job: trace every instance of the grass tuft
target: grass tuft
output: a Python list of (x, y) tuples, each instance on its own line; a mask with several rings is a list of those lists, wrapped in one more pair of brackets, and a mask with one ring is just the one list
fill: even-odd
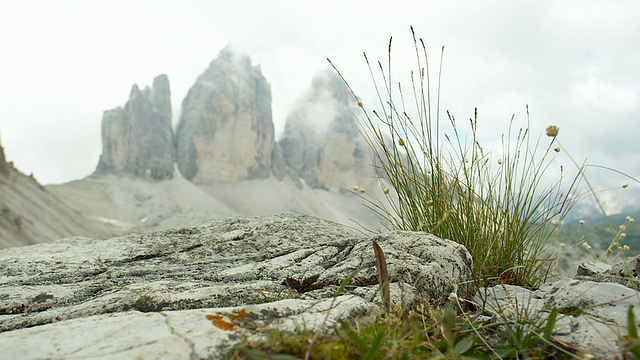
[[(547, 128), (548, 142), (540, 136), (534, 138), (530, 132), (528, 105), (526, 123), (517, 128), (514, 115), (508, 123), (507, 132), (502, 135), (502, 154), (485, 153), (478, 136), (478, 109), (464, 127), (447, 111), (449, 132), (445, 132), (439, 114), (440, 80), (442, 73), (442, 52), (439, 68), (435, 110), (432, 101), (430, 72), (424, 40), (416, 38), (412, 28), (417, 68), (410, 73), (411, 83), (407, 97), (403, 83), (392, 83), (392, 48), (390, 39), (387, 69), (378, 61), (378, 72), (374, 71), (368, 57), (364, 54), (379, 101), (378, 108), (369, 109), (363, 104), (361, 123), (364, 136), (372, 151), (378, 172), (385, 175), (379, 180), (386, 199), (368, 198), (367, 205), (382, 217), (391, 228), (426, 232), (461, 243), (472, 254), (479, 277), (493, 283), (507, 283), (533, 288), (546, 281), (555, 262), (548, 245), (558, 224), (572, 207), (574, 190), (580, 175), (572, 178), (567, 187), (563, 183), (563, 170), (558, 181), (550, 185), (543, 185), (557, 153), (556, 139), (559, 135), (559, 128), (552, 125)], [(363, 102), (351, 90), (359, 105)]]

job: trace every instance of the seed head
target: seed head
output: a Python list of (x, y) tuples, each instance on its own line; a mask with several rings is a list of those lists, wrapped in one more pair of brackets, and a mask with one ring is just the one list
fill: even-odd
[(558, 134), (560, 128), (554, 125), (551, 125), (546, 128), (546, 134), (547, 136), (555, 138)]
[(360, 101), (356, 104), (360, 107), (363, 107), (363, 103)]
[(556, 153), (559, 153), (561, 149), (559, 148), (561, 147), (557, 147), (553, 149)]
[(622, 188), (624, 189), (628, 187), (630, 185), (628, 183), (624, 183), (623, 185), (622, 183)]

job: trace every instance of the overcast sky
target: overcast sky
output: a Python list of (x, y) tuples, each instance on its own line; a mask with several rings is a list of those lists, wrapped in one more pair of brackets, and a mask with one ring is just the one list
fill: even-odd
[[(271, 84), (274, 121), (278, 135), (282, 131), (287, 114), (310, 85), (313, 75), (326, 69), (329, 56), (364, 99), (372, 99), (372, 90), (362, 55), (363, 50), (374, 60), (385, 60), (389, 36), (393, 36), (396, 79), (407, 75), (415, 57), (411, 45), (410, 24), (427, 43), (433, 71), (437, 68), (440, 46), (445, 46), (442, 82), (442, 108), (450, 110), (459, 120), (469, 119), (477, 105), (482, 136), (497, 139), (506, 130), (511, 113), (524, 122), (525, 104), (530, 104), (532, 129), (539, 134), (549, 124), (559, 125), (561, 141), (577, 160), (610, 166), (640, 178), (640, 13), (640, 1), (332, 1), (196, 1), (14, 1), (0, 0), (0, 137), (8, 157), (22, 171), (49, 185), (82, 178), (94, 172), (101, 150), (101, 120), (103, 111), (125, 104), (133, 82), (145, 87), (159, 74), (166, 73), (171, 83), (174, 125), (179, 121), (180, 105), (189, 88), (223, 47), (230, 43), (249, 54)], [(598, 174), (593, 175), (612, 186), (628, 181), (612, 173)]]

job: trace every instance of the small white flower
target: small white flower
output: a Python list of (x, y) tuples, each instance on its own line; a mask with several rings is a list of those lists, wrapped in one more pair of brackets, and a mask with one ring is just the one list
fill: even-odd
[(622, 231), (625, 231), (626, 229), (626, 225), (620, 225), (619, 229)]
[(581, 225), (585, 224), (585, 221), (581, 219), (579, 222), (580, 226)]
[(624, 245), (623, 248), (624, 251), (626, 251), (630, 250), (630, 247), (628, 245)]
[(627, 234), (623, 232), (624, 233), (622, 233), (618, 236), (623, 239), (627, 237)]
[(457, 293), (453, 292), (451, 293), (450, 294), (448, 298), (451, 301), (457, 301), (458, 299)]
[(560, 245), (561, 249), (564, 249), (565, 247), (565, 243), (561, 243)]

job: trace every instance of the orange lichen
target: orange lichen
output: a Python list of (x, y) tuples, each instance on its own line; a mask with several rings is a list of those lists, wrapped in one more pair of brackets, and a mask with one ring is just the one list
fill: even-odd
[(241, 320), (245, 318), (250, 317), (250, 313), (243, 309), (240, 310), (236, 309), (237, 310), (233, 310), (232, 313), (227, 315), (229, 319), (234, 320)]
[[(251, 316), (249, 312), (244, 309), (235, 309), (230, 313), (226, 313), (218, 312), (214, 315), (206, 315), (206, 318), (211, 321), (213, 325), (220, 329), (227, 331), (232, 331), (238, 333), (238, 330), (235, 329), (235, 325), (232, 322), (234, 322), (242, 320)], [(225, 317), (232, 321), (230, 322), (224, 319)]]
[(217, 315), (207, 315), (206, 318), (211, 321), (213, 325), (222, 330), (229, 331), (235, 331), (234, 326), (233, 324), (223, 319), (223, 316), (219, 312), (215, 314)]

